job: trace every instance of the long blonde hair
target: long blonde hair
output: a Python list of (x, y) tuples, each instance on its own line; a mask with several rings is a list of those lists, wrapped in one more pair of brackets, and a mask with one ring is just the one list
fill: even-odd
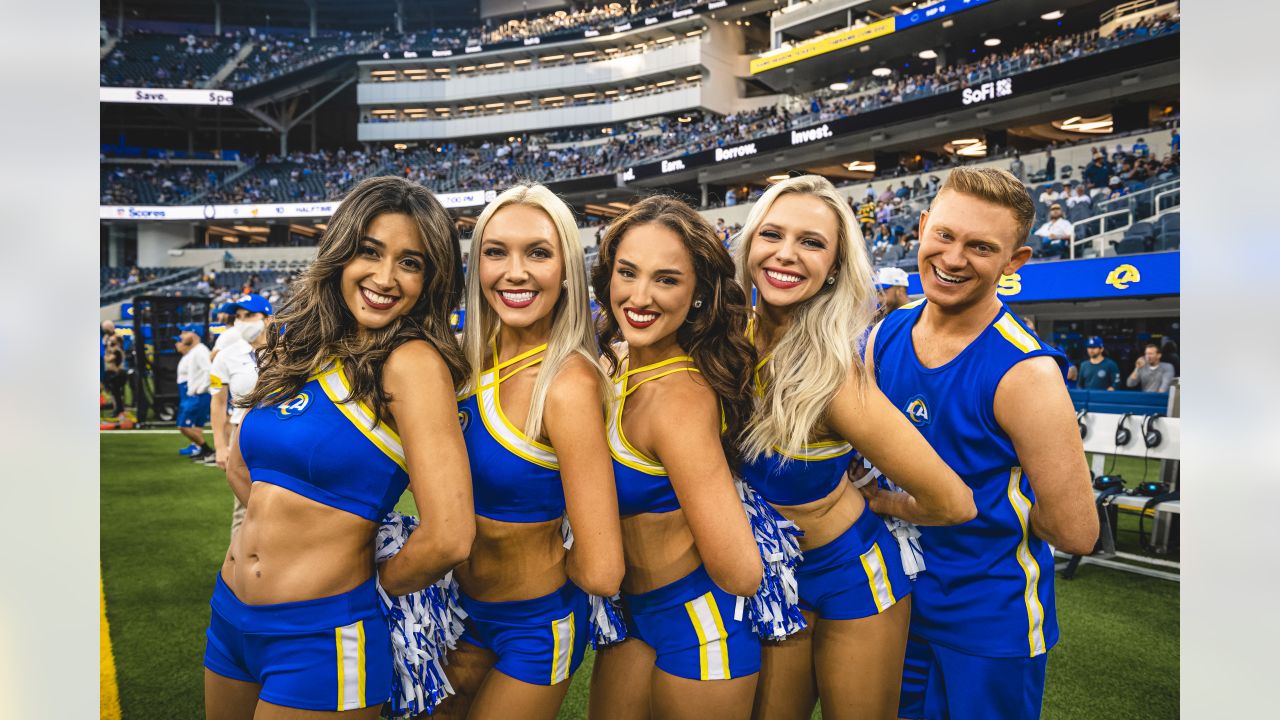
[(794, 310), (790, 327), (775, 343), (768, 365), (769, 381), (743, 437), (743, 456), (750, 461), (773, 453), (774, 447), (793, 455), (811, 438), (824, 415), (830, 401), (853, 372), (865, 388), (866, 370), (859, 353), (860, 342), (874, 315), (872, 269), (861, 233), (850, 209), (829, 180), (813, 174), (785, 179), (769, 188), (750, 211), (734, 247), (739, 281), (749, 294), (755, 286), (747, 266), (752, 240), (775, 201), (787, 192), (814, 196), (830, 207), (837, 219), (837, 254), (833, 270), (836, 280)]
[(477, 390), (481, 375), (488, 366), (486, 362), (491, 344), (497, 337), (501, 324), (497, 314), (484, 298), (479, 278), (480, 252), (486, 226), (496, 212), (509, 205), (523, 205), (539, 209), (548, 215), (557, 232), (566, 285), (552, 310), (553, 318), (548, 344), (533, 391), (523, 433), (535, 441), (542, 435), (545, 400), (552, 382), (569, 357), (575, 353), (582, 355), (597, 372), (602, 405), (606, 402), (609, 386), (595, 355), (595, 335), (591, 314), (583, 247), (572, 211), (558, 196), (541, 184), (518, 184), (498, 195), (480, 214), (472, 233), (472, 256), (467, 268), (465, 292), (467, 313), (462, 346), (473, 373), (467, 390)]

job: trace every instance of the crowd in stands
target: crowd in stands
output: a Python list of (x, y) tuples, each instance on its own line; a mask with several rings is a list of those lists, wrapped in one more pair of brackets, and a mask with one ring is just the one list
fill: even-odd
[(218, 185), (226, 176), (226, 168), (177, 164), (161, 161), (155, 161), (148, 164), (112, 164), (104, 158), (100, 167), (101, 181), (101, 204), (144, 204), (148, 205), (185, 204), (192, 202), (206, 191)]
[(134, 285), (153, 280), (168, 273), (171, 268), (153, 267), (141, 268), (137, 266), (130, 267), (100, 267), (100, 292), (105, 292), (114, 289)]
[[(286, 158), (268, 157), (238, 179), (204, 195), (208, 202), (231, 203), (310, 201), (339, 198), (355, 181), (373, 174), (396, 174), (424, 184), (439, 193), (497, 187), (521, 178), (545, 182), (616, 172), (641, 163), (737, 143), (862, 112), (974, 82), (982, 82), (996, 74), (1031, 69), (1111, 48), (1119, 43), (1176, 31), (1177, 19), (1143, 20), (1144, 34), (1132, 30), (1120, 38), (1100, 38), (1090, 33), (1047, 39), (1035, 45), (938, 69), (934, 74), (885, 79), (872, 78), (838, 93), (828, 90), (752, 111), (722, 116), (697, 112), (681, 118), (658, 116), (616, 126), (617, 133), (603, 137), (597, 127), (474, 142), (433, 144), (404, 151), (389, 150), (295, 153)], [(1121, 173), (1161, 173), (1147, 162), (1140, 168), (1115, 165)], [(939, 167), (962, 159), (946, 157)], [(112, 199), (130, 196), (111, 192)], [(104, 198), (109, 187), (104, 176)], [(927, 160), (925, 171), (936, 165)]]
[(336, 56), (356, 54), (365, 52), (380, 39), (376, 33), (359, 33), (343, 32), (311, 38), (303, 35), (276, 36), (256, 33), (247, 40), (256, 47), (233, 72), (225, 85), (233, 89), (244, 88)]
[(100, 63), (100, 84), (104, 86), (196, 88), (206, 86), (212, 78), (233, 56), (239, 49), (239, 42), (227, 38), (167, 35), (139, 32), (126, 34)]
[(291, 284), (300, 271), (299, 267), (270, 267), (254, 270), (206, 270), (198, 273), (194, 268), (170, 267), (141, 268), (131, 267), (100, 267), (100, 299), (103, 303), (127, 300), (132, 296), (135, 287), (148, 283), (153, 283), (144, 290), (147, 295), (168, 296), (210, 296), (214, 304), (221, 304), (246, 293), (259, 293), (275, 304), (289, 297)]
[(307, 202), (340, 198), (357, 180), (370, 175), (383, 174), (394, 153), (389, 147), (370, 152), (340, 149), (336, 151), (295, 152), (283, 157), (272, 155), (257, 163), (249, 171), (205, 196), (206, 201), (213, 204)]
[(178, 36), (144, 32), (128, 32), (100, 63), (100, 83), (104, 86), (153, 87), (205, 87), (213, 75), (249, 42), (256, 47), (223, 84), (233, 89), (246, 87), (334, 57), (372, 52), (463, 50), (470, 46), (520, 41), (532, 37), (552, 38), (556, 35), (615, 25), (626, 18), (636, 20), (675, 8), (675, 0), (655, 0), (648, 2), (608, 3), (604, 5), (563, 10), (501, 22), (487, 21), (483, 26), (412, 31), (403, 34), (388, 32), (330, 32), (311, 37), (297, 30), (273, 32), (250, 28), (245, 32), (228, 32), (219, 37)]

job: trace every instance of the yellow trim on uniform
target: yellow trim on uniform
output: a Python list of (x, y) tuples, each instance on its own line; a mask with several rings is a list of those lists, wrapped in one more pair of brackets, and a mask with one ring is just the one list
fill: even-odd
[[(790, 459), (808, 462), (815, 462), (828, 460), (841, 457), (853, 451), (853, 447), (846, 442), (837, 440), (835, 441), (822, 441), (815, 443), (802, 445), (802, 450), (826, 450), (826, 452), (818, 452), (807, 455), (790, 453), (777, 446), (773, 448), (774, 452)], [(840, 448), (838, 452), (833, 450)]]
[(708, 680), (708, 666), (709, 660), (706, 647), (707, 639), (693, 606), (694, 601), (685, 602), (685, 608), (693, 626), (699, 642), (700, 680), (704, 681)]
[(730, 667), (730, 658), (727, 646), (727, 635), (718, 606), (714, 596), (709, 591), (706, 595), (708, 606), (715, 622), (718, 633), (718, 643), (722, 660), (723, 662), (725, 679), (731, 679), (732, 675)]
[(553, 648), (551, 673), (550, 678), (550, 684), (555, 685), (558, 672), (558, 665), (560, 650), (559, 620), (553, 620), (552, 623)]
[(996, 328), (1004, 338), (1024, 353), (1028, 353), (1041, 349), (1039, 342), (1031, 334), (1027, 332), (1018, 324), (1011, 314), (1006, 312), (995, 324)]
[(628, 467), (652, 476), (668, 476), (664, 466), (633, 446), (626, 437), (623, 427), (623, 412), (626, 398), (645, 383), (680, 372), (701, 372), (694, 366), (690, 365), (665, 371), (643, 379), (630, 387), (628, 381), (632, 375), (659, 368), (679, 362), (694, 362), (691, 356), (677, 356), (665, 360), (625, 372), (618, 380), (615, 386), (620, 386), (614, 419), (619, 439), (627, 451), (631, 453), (640, 461), (649, 465), (637, 464), (617, 453), (611, 445), (610, 451), (613, 458)]
[(100, 716), (102, 720), (121, 720), (121, 711), (116, 668), (112, 646), (106, 608), (104, 588), (100, 569)]
[(366, 667), (364, 621), (356, 623), (357, 637), (357, 660), (358, 678), (359, 708), (366, 708)]
[(223, 380), (215, 375), (210, 374), (210, 387), (211, 391), (217, 390), (221, 390), (224, 386)]
[(574, 621), (568, 619), (569, 635), (568, 652), (564, 669), (565, 673), (565, 680), (569, 679), (571, 673), (573, 652), (574, 651), (576, 636), (576, 627)]
[(699, 641), (700, 680), (705, 681), (710, 680), (710, 667), (709, 639), (704, 631), (702, 624), (694, 605), (700, 601), (704, 601), (706, 607), (715, 624), (718, 637), (714, 639), (718, 647), (723, 668), (724, 679), (732, 679), (727, 644), (727, 636), (719, 609), (713, 594), (709, 592), (684, 604)]
[[(343, 364), (340, 359), (335, 361), (335, 366), (332, 371), (336, 373), (339, 380), (349, 397), (351, 393), (351, 386), (349, 380), (346, 378)], [(379, 421), (378, 426), (398, 443), (402, 445), (402, 441), (397, 432), (384, 422)], [(368, 405), (362, 401), (357, 401), (357, 405), (372, 418), (377, 417)]]
[[(323, 375), (319, 383), (326, 395), (340, 412), (351, 422), (354, 427), (402, 469), (408, 471), (405, 459), (391, 448), (369, 428), (363, 420), (352, 411), (347, 402), (343, 401), (323, 380), (324, 376), (336, 374), (339, 381), (347, 390), (349, 398), (350, 387), (341, 371), (341, 362), (336, 367)], [(384, 423), (380, 421), (376, 426), (400, 443), (399, 436)], [(374, 417), (370, 411), (370, 417)]]
[[(513, 445), (500, 433), (494, 431), (490, 423), (487, 413), (480, 406), (478, 413), (489, 435), (501, 445), (513, 454), (539, 466), (553, 470), (559, 470), (558, 463), (550, 463), (527, 453), (520, 448)], [(526, 437), (512, 426), (501, 413), (499, 408), (500, 417), (512, 431), (517, 432), (519, 437), (527, 441)], [(551, 453), (555, 450), (543, 447)], [(495, 398), (495, 405), (498, 403)]]
[[(570, 615), (560, 619), (552, 621), (553, 651), (550, 684), (555, 685), (570, 678), (576, 633), (576, 629), (572, 612)], [(563, 675), (561, 671), (560, 655), (561, 649), (561, 626), (566, 627), (568, 631), (567, 646), (567, 653), (563, 665)]]
[(1008, 496), (1020, 524), (1022, 534), (1016, 552), (1016, 557), (1026, 577), (1024, 596), (1029, 626), (1028, 637), (1030, 656), (1035, 657), (1047, 651), (1043, 633), (1044, 610), (1038, 596), (1038, 586), (1041, 575), (1041, 569), (1029, 549), (1029, 514), (1031, 506), (1030, 500), (1021, 492), (1019, 485), (1022, 474), (1021, 467), (1012, 467), (1010, 473)]
[(920, 305), (925, 302), (925, 297), (917, 300), (910, 302), (899, 307), (897, 310), (905, 310), (912, 309)]
[[(872, 550), (860, 555), (860, 561), (866, 575), (872, 598), (877, 607), (877, 612), (883, 612), (898, 602), (893, 592), (885, 561), (878, 543), (872, 543)], [(876, 583), (877, 571), (880, 574), (888, 601), (882, 602)], [(872, 567), (868, 557), (873, 554), (876, 560), (876, 567)]]
[(345, 702), (344, 651), (342, 633), (342, 628), (339, 627), (334, 630), (335, 634), (336, 652), (337, 682), (337, 710), (340, 711), (344, 710)]

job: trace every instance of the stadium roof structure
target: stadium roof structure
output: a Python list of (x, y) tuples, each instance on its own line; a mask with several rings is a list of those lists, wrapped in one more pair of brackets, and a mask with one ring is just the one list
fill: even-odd
[(153, 21), (213, 25), (219, 15), (222, 27), (286, 28), (309, 29), (314, 9), (317, 28), (321, 31), (336, 30), (350, 31), (395, 29), (397, 12), (403, 12), (405, 32), (436, 27), (470, 27), (479, 24), (479, 0), (300, 0), (101, 0), (100, 9), (102, 19), (114, 25), (122, 12), (125, 21)]

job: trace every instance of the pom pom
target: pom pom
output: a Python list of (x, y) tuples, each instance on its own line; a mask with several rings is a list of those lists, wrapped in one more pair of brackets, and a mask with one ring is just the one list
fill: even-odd
[[(619, 611), (619, 594), (609, 598), (589, 594), (590, 608), (589, 626), (592, 645), (595, 649), (620, 642), (626, 638), (626, 627)], [(561, 528), (565, 550), (571, 549), (574, 542), (573, 534), (568, 517), (564, 515)]]
[[(904, 571), (910, 579), (915, 580), (918, 574), (926, 569), (922, 547), (920, 541), (921, 534), (914, 524), (896, 517), (880, 515), (885, 525), (898, 542), (901, 560)], [(885, 476), (866, 459), (856, 455), (855, 462), (859, 462), (870, 471), (868, 475), (877, 484), (881, 492), (905, 492)]]
[(800, 611), (795, 568), (802, 557), (797, 539), (804, 533), (769, 505), (743, 479), (737, 478), (735, 483), (740, 499), (747, 514), (764, 568), (762, 583), (754, 596), (739, 601), (735, 610), (735, 620), (741, 620), (745, 611), (753, 629), (763, 640), (781, 640), (805, 628), (807, 624)]
[[(441, 667), (447, 651), (454, 648), (464, 629), (462, 621), (467, 615), (460, 605), (457, 585), (450, 572), (434, 584), (422, 590), (403, 596), (390, 596), (379, 584), (378, 591), (383, 603), (391, 633), (394, 673), (391, 701), (388, 705), (390, 717), (415, 716), (423, 712), (430, 713), (437, 704), (454, 692)], [(397, 554), (418, 524), (416, 518), (391, 512), (383, 520), (376, 537), (375, 561), (382, 562)]]

